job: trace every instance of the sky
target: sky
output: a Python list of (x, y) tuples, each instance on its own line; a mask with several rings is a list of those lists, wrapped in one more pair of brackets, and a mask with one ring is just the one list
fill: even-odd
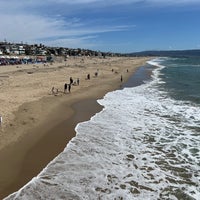
[(79, 48), (105, 52), (124, 53), (128, 53), (149, 50), (172, 50), (195, 49), (200, 49), (200, 0), (0, 0), (0, 41), (34, 44), (43, 44), (47, 46), (73, 48)]

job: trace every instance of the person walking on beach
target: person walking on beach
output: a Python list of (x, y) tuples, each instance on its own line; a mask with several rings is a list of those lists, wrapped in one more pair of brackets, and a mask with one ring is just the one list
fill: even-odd
[(90, 74), (88, 74), (87, 77), (88, 80), (90, 80)]
[(67, 89), (67, 83), (65, 83), (64, 86), (64, 93), (66, 93)]
[(123, 82), (123, 78), (121, 74), (121, 82)]
[(69, 94), (71, 91), (71, 83), (70, 85), (69, 83), (68, 88)]
[(71, 76), (70, 79), (70, 85), (73, 84), (73, 80)]
[(80, 81), (78, 77), (77, 80), (77, 85), (79, 85)]

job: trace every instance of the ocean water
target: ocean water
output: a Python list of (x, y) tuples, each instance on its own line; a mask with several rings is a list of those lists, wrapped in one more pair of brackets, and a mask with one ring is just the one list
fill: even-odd
[(106, 94), (103, 99), (98, 100), (98, 103), (104, 106), (104, 109), (91, 118), (91, 120), (78, 124), (76, 128), (77, 134), (66, 147), (64, 151), (49, 164), (37, 177), (33, 178), (30, 182), (17, 192), (5, 199), (22, 199), (27, 200), (34, 199), (56, 199), (79, 200), (150, 200), (174, 200), (178, 199), (183, 200), (187, 200), (200, 199), (200, 60), (189, 59), (185, 58), (180, 59), (170, 58), (160, 58), (152, 60), (146, 68), (140, 68), (147, 71), (148, 76), (151, 75), (151, 79), (145, 78), (143, 84), (139, 84), (135, 87), (128, 86), (122, 89)]

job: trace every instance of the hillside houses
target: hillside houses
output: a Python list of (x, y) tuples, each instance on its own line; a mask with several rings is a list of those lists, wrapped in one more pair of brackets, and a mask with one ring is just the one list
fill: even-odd
[(6, 42), (0, 42), (0, 55), (13, 55), (17, 56), (21, 55), (40, 56), (48, 56), (52, 55), (57, 56), (115, 56), (120, 56), (120, 54), (107, 53), (103, 52), (77, 48), (77, 49), (68, 48), (60, 47), (48, 47), (42, 44), (32, 44), (32, 45), (20, 43), (9, 43), (5, 41)]
[(0, 65), (17, 64), (41, 62), (53, 62), (57, 55), (58, 56), (63, 57), (64, 61), (65, 60), (70, 56), (89, 56), (93, 57), (97, 56), (100, 57), (105, 58), (105, 56), (122, 56), (122, 54), (99, 52), (101, 51), (95, 51), (87, 49), (83, 49), (79, 48), (75, 49), (70, 48), (58, 47), (48, 47), (42, 44), (32, 44), (32, 45), (20, 43), (9, 43), (5, 41), (4, 42), (0, 42)]
[(3, 55), (3, 54), (6, 55), (25, 55), (25, 49), (23, 45), (11, 44), (4, 43), (0, 43), (0, 54)]

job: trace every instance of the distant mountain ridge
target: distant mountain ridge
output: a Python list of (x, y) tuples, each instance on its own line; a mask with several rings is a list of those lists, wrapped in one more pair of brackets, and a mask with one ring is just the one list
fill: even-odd
[(169, 57), (200, 57), (200, 49), (196, 49), (194, 50), (179, 50), (163, 51), (144, 51), (140, 52), (130, 53), (129, 56), (152, 56)]

